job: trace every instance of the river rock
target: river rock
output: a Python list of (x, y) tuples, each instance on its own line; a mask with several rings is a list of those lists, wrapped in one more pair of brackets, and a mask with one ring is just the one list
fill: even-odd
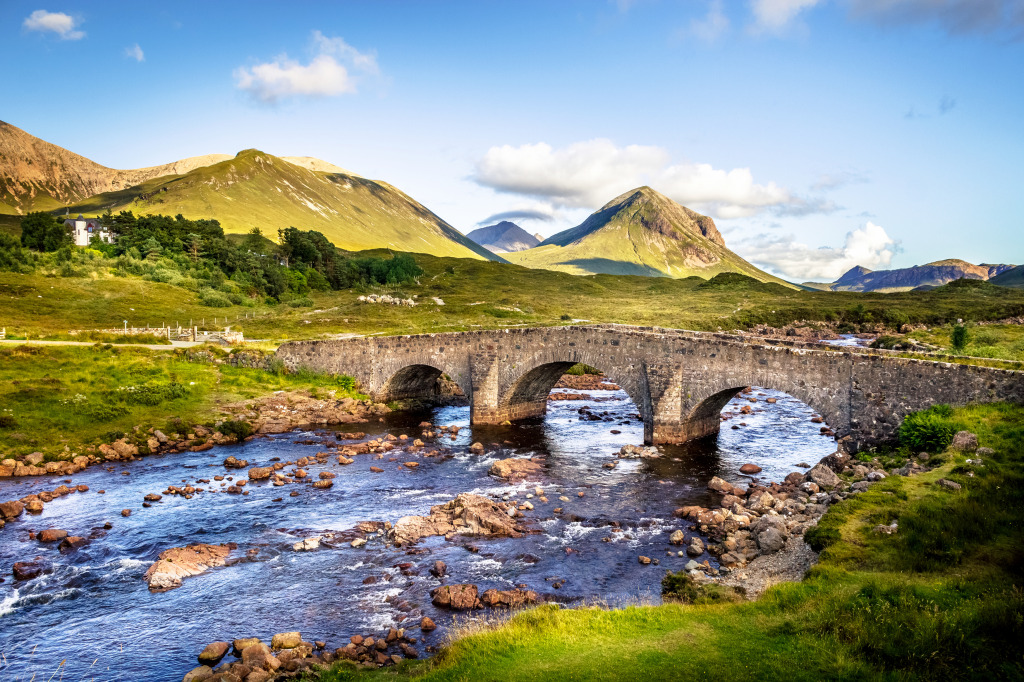
[(15, 519), (23, 513), (25, 508), (23, 502), (16, 500), (9, 501), (0, 503), (0, 518), (9, 521)]
[(259, 638), (253, 637), (248, 638), (239, 638), (232, 641), (232, 648), (233, 654), (240, 657), (245, 649), (250, 646), (262, 643)]
[(536, 592), (529, 590), (518, 589), (504, 590), (488, 589), (480, 597), (480, 601), (484, 606), (491, 607), (495, 607), (518, 608), (530, 604), (538, 603), (539, 598)]
[(201, 665), (201, 666), (194, 668), (184, 675), (182, 682), (205, 682), (214, 675), (213, 671), (211, 667), (207, 665)]
[(974, 433), (967, 431), (959, 431), (954, 436), (951, 445), (952, 449), (962, 452), (975, 452), (978, 448), (978, 438)]
[(25, 503), (25, 511), (32, 514), (38, 514), (42, 512), (44, 507), (43, 502), (39, 499), (33, 499)]
[(198, 544), (180, 548), (171, 548), (160, 554), (158, 560), (148, 568), (144, 576), (151, 590), (164, 590), (180, 587), (181, 581), (185, 578), (201, 574), (210, 568), (224, 565), (231, 550), (235, 547), (232, 543), (218, 545)]
[(447, 585), (436, 588), (431, 591), (432, 603), (438, 607), (456, 610), (466, 610), (479, 608), (480, 604), (478, 597), (478, 586), (471, 584), (456, 584), (454, 585)]
[(87, 544), (88, 540), (87, 538), (79, 536), (66, 536), (61, 542), (59, 546), (59, 552), (64, 553), (78, 549), (78, 548)]
[(144, 500), (147, 502), (153, 502), (160, 501), (162, 498), (161, 494), (151, 493), (144, 496)]
[(879, 470), (875, 470), (868, 473), (866, 479), (867, 481), (872, 482), (876, 482), (885, 479), (886, 475), (883, 471)]
[(762, 471), (762, 468), (754, 464), (750, 463), (746, 463), (740, 467), (740, 471), (742, 474), (751, 475), (759, 473)]
[(731, 493), (733, 490), (733, 486), (720, 477), (716, 476), (709, 481), (708, 486), (709, 489), (717, 492), (726, 493)]
[(437, 626), (431, 618), (425, 616), (421, 619), (420, 626), (421, 631), (425, 632), (429, 632), (434, 630)]
[(687, 554), (692, 557), (696, 557), (702, 555), (705, 551), (705, 547), (702, 540), (697, 537), (693, 537), (687, 549)]
[(233, 468), (238, 469), (246, 467), (248, 464), (248, 460), (239, 460), (233, 455), (228, 457), (223, 461), (223, 466), (230, 469)]
[(447, 566), (445, 562), (439, 560), (435, 561), (435, 562), (433, 567), (429, 570), (430, 574), (438, 578), (441, 578), (445, 576), (447, 571)]
[(228, 653), (230, 646), (227, 642), (214, 642), (207, 645), (198, 657), (198, 662), (204, 665), (213, 666), (217, 665), (224, 656)]
[(302, 640), (300, 632), (296, 631), (288, 632), (275, 634), (272, 638), (271, 648), (274, 650), (289, 649), (294, 649), (302, 644)]
[(294, 551), (312, 551), (318, 549), (320, 546), (321, 540), (321, 536), (317, 536), (304, 539), (298, 542), (294, 543), (292, 547)]
[(832, 469), (820, 463), (806, 473), (807, 479), (814, 482), (819, 486), (825, 488), (833, 488), (840, 483), (840, 479)]
[(16, 581), (24, 581), (33, 579), (44, 573), (50, 572), (52, 569), (51, 565), (47, 562), (41, 560), (37, 561), (17, 562), (12, 565), (12, 575)]
[(468, 493), (462, 493), (453, 500), (444, 504), (432, 506), (430, 516), (409, 516), (399, 519), (389, 533), (389, 538), (398, 544), (415, 542), (423, 537), (453, 533), (464, 535), (474, 535), (521, 538), (521, 530), (508, 514), (509, 505), (495, 502), (485, 497)]
[(274, 656), (271, 650), (267, 645), (261, 642), (245, 648), (242, 652), (242, 663), (250, 668), (266, 670), (270, 672), (274, 672), (281, 667), (281, 661)]
[(261, 480), (270, 478), (273, 472), (272, 467), (252, 467), (248, 473), (248, 478), (251, 480)]
[(674, 545), (682, 545), (685, 540), (685, 535), (682, 530), (677, 529), (670, 535), (669, 542)]
[(60, 529), (48, 529), (41, 531), (38, 535), (38, 539), (40, 542), (47, 543), (54, 542), (62, 540), (68, 536), (68, 531)]
[(785, 544), (785, 538), (776, 527), (769, 527), (757, 535), (757, 543), (758, 547), (763, 554), (770, 554), (781, 550)]
[(518, 479), (530, 477), (537, 475), (541, 472), (542, 468), (540, 464), (527, 458), (510, 458), (508, 459), (500, 460), (493, 463), (488, 473), (493, 476), (506, 479)]
[(367, 540), (363, 538), (356, 538), (351, 541), (350, 546), (354, 548), (360, 548), (366, 545)]
[(469, 451), (475, 454), (484, 454), (484, 448), (483, 444), (479, 442), (475, 442), (469, 447)]

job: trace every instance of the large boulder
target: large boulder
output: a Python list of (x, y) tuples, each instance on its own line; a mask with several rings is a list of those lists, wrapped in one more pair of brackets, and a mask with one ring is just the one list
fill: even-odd
[(977, 451), (979, 445), (977, 436), (973, 433), (968, 431), (960, 431), (955, 434), (951, 444), (952, 449), (962, 452), (973, 452)]
[(477, 608), (481, 605), (478, 596), (478, 586), (470, 584), (456, 584), (438, 587), (431, 591), (432, 603), (438, 607), (456, 610), (467, 610)]
[(205, 682), (214, 675), (213, 671), (211, 667), (207, 665), (202, 665), (189, 671), (183, 678), (182, 682)]
[(272, 638), (271, 648), (275, 650), (288, 649), (293, 649), (303, 644), (300, 631), (293, 631), (291, 632), (277, 633)]
[(821, 463), (820, 463), (806, 473), (806, 478), (823, 488), (833, 488), (840, 483), (840, 479), (832, 469)]
[(769, 527), (756, 536), (758, 548), (763, 554), (770, 554), (781, 550), (785, 544), (785, 538), (776, 527)]
[(47, 573), (51, 571), (52, 567), (48, 562), (42, 561), (29, 561), (25, 562), (17, 562), (13, 564), (12, 569), (13, 578), (17, 581), (24, 581), (34, 579), (43, 573)]
[(0, 518), (9, 521), (15, 519), (23, 513), (25, 508), (23, 503), (18, 500), (11, 500), (13, 501), (0, 502)]
[(527, 458), (510, 458), (497, 461), (490, 467), (489, 474), (500, 478), (509, 479), (521, 479), (535, 476), (541, 473), (542, 468), (540, 464)]
[(509, 515), (509, 505), (495, 502), (485, 497), (464, 492), (448, 503), (432, 506), (430, 516), (409, 516), (399, 519), (390, 532), (389, 538), (396, 543), (411, 543), (428, 536), (454, 534), (516, 538), (521, 536), (521, 530)]
[(480, 601), (484, 606), (491, 607), (497, 607), (516, 608), (531, 604), (537, 603), (540, 599), (535, 591), (519, 589), (504, 590), (488, 589), (480, 597)]
[(235, 548), (233, 543), (218, 545), (198, 544), (180, 548), (172, 548), (160, 554), (157, 561), (148, 568), (144, 576), (151, 590), (164, 590), (180, 587), (182, 579), (200, 574), (213, 567), (224, 565), (231, 550)]
[(272, 467), (252, 467), (248, 473), (248, 478), (251, 480), (261, 480), (270, 478), (273, 472)]
[(198, 662), (203, 665), (214, 666), (218, 664), (229, 651), (230, 645), (226, 642), (213, 642), (205, 647), (198, 657)]

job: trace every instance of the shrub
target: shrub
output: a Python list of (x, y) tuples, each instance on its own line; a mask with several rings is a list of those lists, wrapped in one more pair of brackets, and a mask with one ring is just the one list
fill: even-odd
[(962, 324), (956, 324), (953, 328), (951, 338), (951, 346), (953, 351), (957, 353), (962, 353), (966, 347), (969, 341), (969, 335), (966, 326)]
[(174, 382), (166, 384), (144, 384), (136, 386), (123, 386), (107, 395), (114, 402), (135, 405), (155, 406), (164, 402), (188, 396), (188, 389), (180, 383)]
[(950, 420), (951, 410), (948, 405), (939, 405), (927, 410), (907, 415), (900, 427), (899, 434), (899, 443), (913, 451), (940, 452), (946, 449), (952, 441), (954, 435), (958, 429), (956, 424)]
[(0, 415), (0, 429), (10, 430), (17, 427), (17, 423), (14, 417), (10, 415)]
[(312, 307), (315, 305), (313, 300), (308, 297), (301, 297), (289, 301), (288, 304), (289, 306), (294, 308), (305, 307)]
[(562, 314), (559, 318), (563, 321), (568, 321), (572, 319), (572, 316), (571, 316), (567, 314)]
[(251, 424), (243, 420), (224, 420), (217, 428), (224, 436), (232, 436), (241, 441), (253, 434), (254, 430)]
[(578, 363), (568, 369), (565, 374), (580, 376), (578, 375), (602, 375), (603, 373), (598, 369), (583, 363)]
[(211, 289), (206, 289), (200, 292), (200, 301), (203, 305), (211, 307), (231, 307), (232, 303), (226, 295), (220, 292), (215, 291)]
[(684, 571), (676, 573), (668, 571), (662, 580), (662, 597), (667, 600), (675, 601), (687, 604), (702, 604), (741, 601), (745, 591), (741, 588), (737, 588), (714, 584), (704, 584), (698, 585), (690, 575)]
[(804, 537), (805, 542), (816, 552), (820, 552), (832, 545), (836, 543), (840, 540), (840, 533), (838, 528), (826, 526), (819, 524), (810, 528), (805, 532)]

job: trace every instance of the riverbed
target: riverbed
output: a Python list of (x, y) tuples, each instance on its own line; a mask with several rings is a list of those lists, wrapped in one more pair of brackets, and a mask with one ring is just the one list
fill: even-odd
[[(705, 483), (716, 475), (739, 484), (752, 479), (738, 473), (743, 462), (762, 466), (761, 481), (779, 481), (801, 462), (814, 462), (834, 450), (834, 440), (822, 435), (809, 407), (787, 395), (758, 388), (724, 408), (729, 416), (716, 442), (662, 447), (659, 459), (623, 460), (612, 470), (604, 468), (623, 445), (642, 443), (643, 426), (624, 391), (587, 390), (590, 400), (552, 401), (546, 418), (504, 427), (470, 427), (468, 407), (443, 407), (391, 414), (381, 422), (357, 425), (367, 440), (391, 434), (423, 439), (421, 421), (463, 427), (456, 437), (426, 438), (428, 449), (448, 451), (439, 457), (358, 455), (348, 467), (334, 461), (306, 466), (312, 482), (324, 469), (336, 474), (333, 488), (321, 490), (302, 482), (276, 487), (265, 481), (246, 485), (247, 495), (226, 494), (213, 476), (246, 476), (221, 464), (228, 455), (247, 460), (250, 467), (295, 460), (326, 450), (336, 435), (329, 430), (288, 433), (204, 452), (152, 456), (132, 463), (90, 468), (71, 479), (91, 489), (52, 501), (39, 516), (25, 516), (0, 531), (0, 679), (21, 681), (54, 679), (151, 682), (181, 679), (208, 642), (298, 630), (307, 641), (320, 640), (339, 648), (354, 634), (375, 634), (431, 617), (440, 626), (432, 633), (415, 632), (421, 653), (442, 643), (453, 615), (432, 606), (429, 591), (442, 583), (427, 572), (437, 559), (448, 564), (448, 583), (472, 582), (484, 589), (522, 586), (564, 604), (659, 602), (660, 581), (666, 569), (680, 570), (691, 557), (668, 556), (668, 536), (678, 528), (690, 535), (690, 523), (671, 515), (679, 506), (712, 502)], [(303, 538), (350, 529), (361, 521), (396, 521), (404, 515), (422, 514), (463, 492), (531, 502), (523, 522), (531, 532), (520, 538), (430, 538), (411, 548), (396, 548), (375, 537), (359, 550), (342, 543), (310, 552), (293, 551), (292, 545)], [(142, 575), (162, 550), (187, 544), (237, 542), (236, 562), (186, 580), (179, 589), (150, 593)], [(543, 472), (538, 479), (511, 484), (488, 475), (491, 464), (500, 458), (544, 456)], [(65, 554), (29, 538), (29, 531), (56, 527), (92, 539), (83, 547)], [(0, 501), (59, 486), (67, 478), (49, 476), (0, 482)], [(12, 563), (41, 557), (53, 563), (53, 572), (16, 584), (9, 575)], [(206, 489), (191, 499), (169, 495), (145, 509), (142, 496), (187, 483)], [(639, 565), (639, 554), (657, 559), (660, 565)], [(468, 452), (474, 441), (487, 446), (483, 455)], [(420, 463), (413, 469), (400, 465), (412, 458)], [(534, 494), (542, 486), (547, 504)], [(581, 409), (601, 417), (588, 420)]]

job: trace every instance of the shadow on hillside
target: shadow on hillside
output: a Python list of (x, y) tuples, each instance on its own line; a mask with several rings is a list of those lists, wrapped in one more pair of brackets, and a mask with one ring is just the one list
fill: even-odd
[(627, 275), (634, 275), (652, 277), (666, 277), (664, 273), (652, 267), (640, 264), (603, 258), (582, 258), (563, 261), (557, 264), (572, 266), (589, 271), (596, 274)]

